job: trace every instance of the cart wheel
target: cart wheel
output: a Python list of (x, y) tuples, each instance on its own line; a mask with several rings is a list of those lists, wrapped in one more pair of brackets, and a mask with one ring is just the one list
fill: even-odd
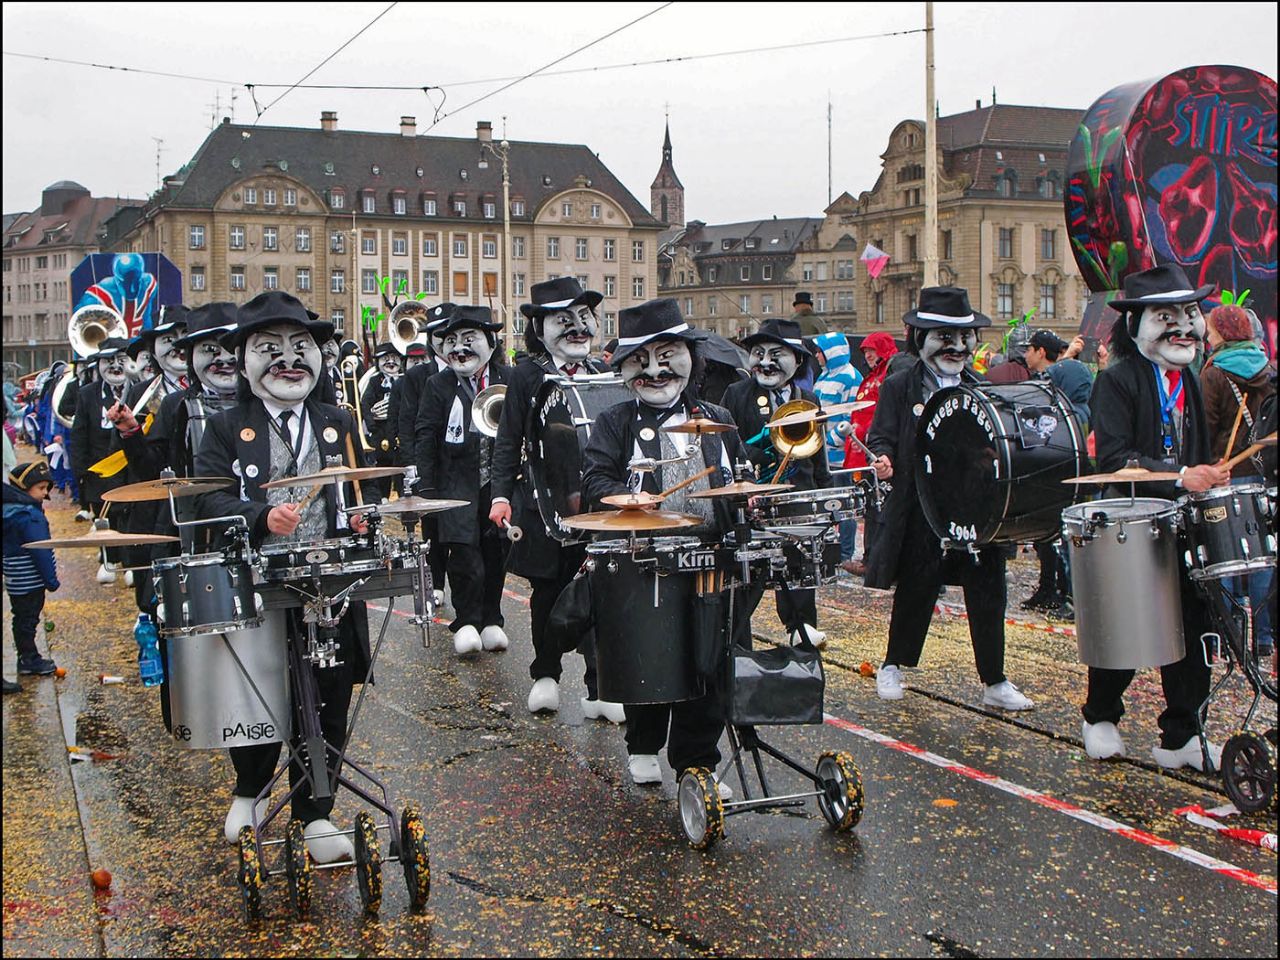
[(313, 868), (306, 850), (302, 822), (297, 819), (291, 819), (287, 828), (284, 847), (286, 875), (291, 902), (298, 920), (305, 920), (309, 914), (312, 890)]
[(382, 895), (381, 857), (376, 828), (373, 818), (368, 812), (362, 810), (356, 816), (354, 823), (354, 857), (357, 881), (361, 900), (365, 913), (375, 917), (380, 911)]
[(1246, 731), (1234, 735), (1227, 740), (1222, 753), (1221, 772), (1227, 794), (1238, 809), (1246, 813), (1255, 813), (1270, 808), (1276, 796), (1276, 752), (1271, 743), (1263, 736)]
[(400, 855), (410, 899), (411, 912), (420, 913), (425, 910), (430, 893), (431, 880), (428, 843), (425, 822), (416, 805), (410, 803), (403, 811), (401, 824)]
[(239, 849), (239, 865), (238, 882), (242, 896), (242, 902), (248, 919), (256, 920), (261, 918), (261, 899), (260, 892), (264, 882), (254, 838), (253, 827), (246, 825), (241, 828), (238, 839)]
[(820, 810), (833, 829), (838, 832), (848, 831), (857, 825), (862, 816), (864, 808), (864, 796), (860, 773), (851, 755), (846, 752), (825, 752), (820, 756), (816, 768), (816, 775), (824, 793), (817, 799)]
[(686, 769), (680, 776), (677, 793), (679, 815), (682, 829), (690, 845), (695, 849), (707, 850), (724, 836), (724, 808), (711, 770), (701, 767)]

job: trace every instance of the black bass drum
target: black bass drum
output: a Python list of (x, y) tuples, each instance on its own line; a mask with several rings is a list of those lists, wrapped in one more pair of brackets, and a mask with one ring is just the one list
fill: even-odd
[(1080, 498), (1079, 488), (1062, 481), (1090, 473), (1084, 435), (1067, 398), (1047, 381), (1028, 381), (1014, 384), (968, 384), (936, 391), (918, 419), (915, 478), (925, 518), (947, 547), (959, 547), (1052, 540), (1059, 535), (1062, 510)]
[(548, 378), (539, 388), (532, 403), (526, 433), (528, 440), (526, 452), (537, 507), (547, 530), (559, 543), (578, 542), (586, 539), (583, 533), (564, 526), (563, 518), (584, 512), (581, 491), (583, 455), (595, 419), (602, 411), (632, 397), (619, 376), (611, 373), (571, 379), (556, 377)]

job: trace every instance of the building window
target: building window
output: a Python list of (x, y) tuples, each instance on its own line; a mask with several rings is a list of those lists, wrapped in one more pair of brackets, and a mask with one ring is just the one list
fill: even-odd
[(438, 234), (423, 235), (422, 246), (422, 255), (425, 257), (434, 257), (438, 256)]
[(523, 259), (526, 255), (526, 239), (522, 236), (516, 236), (511, 238), (512, 248), (512, 254), (513, 258)]
[(614, 298), (616, 295), (616, 276), (609, 275), (605, 275), (603, 279), (603, 295), (607, 298)]
[(616, 335), (616, 314), (607, 311), (604, 315), (604, 332), (606, 337), (612, 337)]
[(513, 200), (511, 203), (511, 212), (512, 216), (521, 217), (525, 215), (525, 202), (522, 200)]
[(337, 330), (341, 331), (345, 320), (345, 311), (341, 308), (334, 308), (331, 312), (331, 321)]
[(397, 256), (408, 256), (408, 241), (406, 233), (395, 233), (392, 237), (392, 255)]
[(310, 268), (296, 268), (296, 278), (295, 285), (298, 292), (310, 292), (312, 288), (311, 276), (311, 272)]
[(616, 241), (611, 238), (605, 238), (603, 248), (603, 259), (606, 261), (616, 261)]
[(739, 296), (739, 310), (743, 313), (749, 313), (751, 306), (751, 296), (748, 294), (744, 294)]
[(591, 219), (601, 219), (602, 208), (600, 203), (592, 203), (590, 206), (590, 215)]
[(189, 249), (196, 250), (204, 249), (205, 243), (205, 229), (203, 225), (191, 225), (189, 228)]
[(277, 290), (279, 287), (279, 282), (278, 267), (263, 267), (263, 290)]
[(333, 270), (331, 274), (331, 285), (330, 289), (331, 293), (340, 294), (345, 292), (345, 275), (343, 270)]
[(560, 242), (558, 237), (547, 237), (547, 257), (550, 259), (558, 259), (560, 255)]
[(409, 275), (407, 270), (392, 270), (392, 291), (395, 296), (407, 296), (409, 293)]
[(423, 272), (422, 291), (429, 295), (434, 295), (438, 294), (439, 288), (439, 275), (438, 271), (432, 270)]
[(761, 299), (761, 314), (772, 314), (774, 310), (774, 296), (771, 294), (762, 294)]
[(406, 198), (402, 195), (394, 195), (392, 198), (393, 215), (405, 215), (407, 212), (407, 203)]
[(1051, 319), (1056, 317), (1056, 284), (1050, 283), (1045, 283), (1040, 285), (1040, 313), (1043, 318)]
[(692, 316), (693, 310), (693, 297), (688, 297), (683, 301), (684, 307), (684, 313), (686, 317)]
[(453, 200), (453, 211), (455, 216), (460, 217), (465, 217), (467, 210), (465, 199), (457, 198)]
[(192, 266), (189, 268), (190, 280), (190, 289), (193, 291), (201, 291), (205, 290), (206, 279), (205, 266)]
[(998, 234), (998, 257), (1005, 259), (1012, 259), (1014, 255), (1014, 229), (1010, 228), (1000, 227)]
[(361, 253), (364, 255), (376, 255), (377, 251), (377, 235), (373, 232), (366, 231), (361, 234)]
[(276, 206), (276, 190), (273, 188), (264, 188), (264, 205), (269, 206)]
[(942, 259), (947, 260), (951, 260), (953, 255), (952, 248), (952, 230), (943, 230), (941, 234)]
[(1040, 194), (1043, 199), (1055, 199), (1057, 195), (1057, 185), (1054, 179), (1047, 177), (1040, 182)]
[(854, 298), (853, 291), (837, 291), (836, 296), (837, 308), (837, 312), (849, 313), (853, 311), (854, 307)]
[(464, 297), (468, 296), (469, 280), (468, 274), (464, 272), (454, 272), (452, 281), (453, 291), (453, 296), (458, 297)]
[(1008, 176), (1001, 176), (997, 182), (997, 192), (999, 197), (1006, 198), (1012, 198), (1014, 195), (1014, 183), (1012, 178)]
[(707, 304), (707, 312), (708, 316), (715, 316), (718, 312), (718, 300), (716, 295), (714, 293), (708, 297)]
[(772, 281), (773, 277), (773, 264), (764, 264), (762, 267), (762, 280), (767, 281)]
[(264, 251), (277, 251), (279, 247), (278, 236), (278, 228), (274, 227), (264, 227), (262, 233)]
[(496, 204), (492, 201), (483, 201), (483, 216), (487, 219), (496, 219)]
[(813, 263), (804, 263), (802, 267), (802, 280), (805, 282), (811, 282), (814, 278), (814, 267)]
[(1007, 319), (1013, 316), (1013, 311), (1014, 285), (1011, 283), (997, 283), (997, 314), (1000, 319)]
[(283, 202), (286, 207), (297, 207), (297, 193), (296, 189), (290, 188), (286, 188), (283, 192)]
[(340, 231), (335, 231), (331, 233), (330, 242), (330, 249), (332, 253), (342, 254), (345, 250), (345, 235)]
[(482, 237), (482, 258), (495, 259), (497, 256), (497, 245), (496, 236), (489, 235)]
[(254, 187), (246, 187), (244, 193), (244, 201), (246, 205), (256, 205), (258, 201), (257, 198), (257, 189)]
[(575, 238), (575, 259), (580, 260), (586, 260), (588, 257), (588, 240), (585, 238)]
[(526, 295), (526, 274), (522, 273), (517, 273), (513, 275), (513, 295), (517, 297), (522, 297)]
[(717, 281), (718, 277), (718, 266), (714, 265), (708, 266), (708, 282), (713, 283)]
[(816, 313), (826, 313), (828, 310), (828, 294), (825, 292), (817, 292), (814, 299)]
[(915, 261), (919, 259), (918, 254), (918, 236), (913, 234), (905, 237), (907, 248), (907, 261)]
[(635, 300), (642, 300), (645, 298), (645, 278), (641, 276), (632, 277), (632, 295)]
[(751, 269), (749, 265), (742, 265), (739, 272), (740, 281), (745, 282), (749, 282), (751, 278)]
[(1041, 258), (1044, 260), (1056, 260), (1056, 230), (1048, 229), (1041, 229)]
[(456, 258), (466, 258), (468, 255), (468, 243), (466, 235), (455, 235), (453, 239), (452, 250), (452, 256)]
[(330, 192), (330, 204), (332, 209), (339, 210), (345, 208), (345, 193), (341, 190), (334, 190)]
[(376, 203), (375, 196), (370, 192), (366, 192), (363, 198), (363, 212), (367, 214), (372, 214), (376, 212)]
[(246, 289), (245, 278), (245, 270), (243, 266), (231, 267), (230, 274), (230, 289), (234, 291), (242, 291)]
[(229, 235), (229, 248), (233, 250), (241, 250), (245, 249), (245, 227), (240, 225), (230, 226)]
[(632, 243), (632, 261), (639, 263), (644, 262), (645, 257), (643, 240), (634, 240)]
[(816, 268), (815, 281), (826, 281), (828, 278), (828, 271), (829, 263), (825, 261), (816, 263)]
[(423, 199), (423, 216), (437, 216), (437, 201), (434, 199)]
[(295, 246), (296, 252), (303, 253), (311, 251), (311, 229), (303, 226), (295, 229)]
[(569, 218), (573, 216), (573, 206), (572, 202), (565, 201), (567, 202), (562, 202), (561, 213), (562, 218)]
[(850, 280), (854, 278), (854, 260), (836, 260), (835, 279), (840, 280)]
[(377, 271), (369, 269), (365, 269), (361, 271), (361, 289), (363, 294), (373, 294), (378, 292)]
[(885, 324), (885, 310), (883, 293), (877, 292), (874, 297), (875, 324)]

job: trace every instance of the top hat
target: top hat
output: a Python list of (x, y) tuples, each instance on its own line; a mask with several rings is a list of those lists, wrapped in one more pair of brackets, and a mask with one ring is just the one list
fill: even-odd
[(756, 332), (741, 339), (741, 343), (748, 349), (757, 342), (766, 341), (779, 343), (806, 357), (811, 355), (803, 339), (799, 324), (795, 320), (773, 317), (763, 323)]
[(990, 326), (991, 318), (971, 309), (966, 289), (958, 287), (925, 287), (920, 292), (918, 306), (904, 315), (903, 321), (906, 325), (925, 330), (942, 328), (973, 329)]
[(1169, 263), (1127, 276), (1124, 280), (1124, 297), (1109, 301), (1108, 305), (1119, 311), (1140, 310), (1148, 306), (1160, 304), (1185, 304), (1201, 302), (1215, 290), (1215, 284), (1208, 284), (1194, 289), (1180, 265)]
[(680, 340), (690, 343), (697, 343), (705, 338), (705, 334), (689, 327), (682, 316), (676, 300), (671, 298), (660, 298), (621, 310), (619, 314), (619, 331), (617, 346), (610, 359), (611, 366), (618, 367), (626, 357), (649, 342), (660, 340)]
[(454, 305), (451, 313), (441, 326), (435, 327), (431, 330), (433, 336), (442, 336), (461, 328), (473, 328), (488, 332), (496, 332), (502, 328), (502, 323), (493, 321), (491, 311), (488, 307), (468, 305)]
[(580, 303), (592, 308), (598, 305), (603, 298), (602, 294), (584, 289), (576, 277), (564, 276), (533, 285), (531, 289), (532, 303), (521, 305), (520, 310), (525, 317), (531, 319), (539, 318), (550, 312), (566, 309)]
[(813, 306), (812, 295), (808, 292), (797, 292), (793, 301), (792, 306), (803, 305)]
[(239, 321), (235, 328), (223, 335), (223, 344), (232, 350), (242, 345), (250, 334), (265, 327), (283, 323), (294, 323), (303, 327), (311, 334), (318, 344), (332, 337), (334, 328), (332, 322), (319, 319), (318, 314), (309, 310), (295, 297), (283, 291), (276, 290), (261, 293), (250, 300), (239, 309)]
[(187, 333), (175, 343), (178, 347), (187, 349), (199, 341), (231, 332), (239, 322), (239, 309), (236, 304), (229, 302), (212, 302), (193, 309), (188, 313), (186, 319)]

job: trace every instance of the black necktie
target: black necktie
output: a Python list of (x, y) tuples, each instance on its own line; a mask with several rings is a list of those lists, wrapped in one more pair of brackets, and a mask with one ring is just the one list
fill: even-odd
[(286, 410), (280, 414), (279, 419), (281, 435), (289, 451), (292, 453), (294, 445), (289, 423), (292, 413)]

